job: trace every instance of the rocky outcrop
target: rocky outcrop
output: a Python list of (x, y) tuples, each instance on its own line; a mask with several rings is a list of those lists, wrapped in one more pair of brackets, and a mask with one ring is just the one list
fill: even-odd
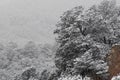
[(112, 47), (110, 53), (110, 54), (111, 55), (107, 56), (109, 69), (108, 71), (110, 75), (110, 79), (111, 80), (111, 79), (113, 76), (117, 76), (120, 72), (120, 45), (116, 45)]

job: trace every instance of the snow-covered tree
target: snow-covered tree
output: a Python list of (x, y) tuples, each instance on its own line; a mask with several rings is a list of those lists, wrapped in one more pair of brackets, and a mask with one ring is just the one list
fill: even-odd
[[(108, 67), (107, 64), (104, 59), (105, 59), (106, 55), (109, 51), (110, 47), (115, 44), (119, 43), (120, 39), (120, 25), (119, 27), (120, 21), (120, 10), (119, 6), (116, 6), (116, 1), (112, 0), (111, 1), (105, 0), (99, 5), (95, 5), (91, 7), (88, 10), (84, 10), (84, 8), (82, 6), (76, 7), (64, 13), (57, 25), (57, 28), (54, 33), (58, 35), (57, 40), (57, 41), (60, 45), (56, 53), (56, 66), (62, 71), (69, 71), (76, 68), (80, 70), (78, 71), (83, 73), (80, 74), (82, 74), (85, 72), (81, 70), (85, 70), (86, 71), (87, 69), (91, 71), (91, 70), (95, 72), (95, 74), (105, 74), (100, 76), (102, 76), (106, 75)], [(79, 61), (73, 61), (77, 59), (79, 59)], [(86, 75), (88, 73), (87, 71)]]

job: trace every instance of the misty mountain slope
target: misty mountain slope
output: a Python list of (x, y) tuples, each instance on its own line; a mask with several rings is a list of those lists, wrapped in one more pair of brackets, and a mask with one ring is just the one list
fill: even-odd
[(42, 45), (44, 44), (35, 44), (34, 42), (30, 41), (25, 45), (23, 46), (25, 47), (19, 48), (18, 48), (16, 43), (10, 43), (6, 45), (2, 45), (1, 43), (0, 53), (1, 57), (0, 55), (0, 80), (2, 80), (1, 77), (10, 78), (6, 80), (14, 80), (15, 76), (20, 75), (26, 70), (26, 68), (34, 67), (40, 75), (43, 70), (49, 70), (47, 71), (53, 72), (57, 69), (56, 68), (54, 61), (54, 55), (55, 57), (54, 48), (52, 45), (48, 44)]
[[(76, 1), (63, 0), (59, 1), (59, 0), (24, 0), (0, 0), (0, 37), (0, 42), (7, 42), (11, 41), (16, 42), (19, 44), (21, 44), (26, 43), (24, 42), (31, 40), (40, 43), (49, 43), (53, 44), (54, 42), (54, 38), (53, 31), (55, 27), (55, 25), (59, 19), (60, 15), (65, 11), (71, 8), (81, 4), (82, 0), (79, 1), (75, 0)], [(90, 5), (96, 2), (92, 0), (90, 1), (94, 2), (88, 5)], [(86, 4), (85, 2), (81, 5), (85, 5)]]
[[(10, 3), (6, 5), (1, 8), (0, 9), (1, 15), (3, 16), (0, 16), (0, 36), (1, 34), (0, 40), (5, 42), (7, 41), (11, 41), (20, 42), (18, 41), (24, 42), (30, 40), (41, 43), (53, 43), (54, 39), (53, 32), (53, 25), (50, 25), (54, 22), (51, 18), (50, 20), (46, 17), (44, 16), (42, 11), (39, 10), (39, 6), (38, 4), (35, 8), (34, 6), (33, 8), (32, 3), (31, 1), (25, 1), (27, 2), (22, 1), (18, 1), (12, 0), (14, 1), (10, 1)], [(33, 5), (35, 6), (35, 4)]]

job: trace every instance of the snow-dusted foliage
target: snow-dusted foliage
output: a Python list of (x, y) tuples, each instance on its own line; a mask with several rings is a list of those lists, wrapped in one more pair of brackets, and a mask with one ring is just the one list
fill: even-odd
[[(99, 5), (95, 5), (91, 7), (87, 10), (84, 10), (84, 8), (82, 6), (76, 7), (64, 13), (62, 17), (61, 15), (61, 21), (57, 24), (57, 28), (55, 31), (55, 32), (58, 36), (57, 41), (60, 45), (56, 53), (56, 65), (62, 72), (67, 71), (67, 72), (72, 74), (77, 72), (83, 75), (91, 75), (92, 71), (95, 74), (105, 78), (104, 80), (107, 78), (104, 76), (108, 76), (107, 71), (108, 73), (108, 68), (106, 60), (105, 61), (106, 54), (108, 54), (110, 49), (112, 45), (117, 44), (120, 42), (120, 19), (120, 9), (117, 5), (116, 7), (116, 2), (113, 0), (110, 1), (106, 0)], [(90, 76), (93, 77), (94, 75)]]
[[(51, 48), (49, 44), (49, 46), (45, 45), (38, 45), (33, 42), (29, 41), (26, 45), (22, 47), (18, 47), (17, 44), (12, 42), (5, 45), (4, 43), (4, 46), (0, 44), (0, 80), (26, 80), (30, 79), (33, 80), (37, 79), (37, 80), (41, 79), (38, 77), (42, 74), (39, 73), (43, 72), (43, 70), (47, 69), (47, 70), (52, 72), (53, 71), (56, 69), (53, 58), (54, 54), (52, 52), (52, 45)], [(23, 78), (27, 78), (28, 79), (23, 79)]]
[(86, 77), (83, 78), (82, 76), (78, 75), (77, 76), (75, 75), (76, 76), (69, 75), (67, 76), (62, 76), (57, 80), (93, 80), (89, 78), (91, 77), (84, 76)]
[(106, 46), (103, 47), (103, 46), (99, 44), (99, 46), (97, 46), (97, 44), (93, 46), (88, 50), (80, 57), (75, 59), (74, 62), (74, 71), (72, 72), (77, 71), (75, 72), (80, 73), (84, 75), (90, 75), (91, 77), (96, 75), (97, 76), (98, 75), (102, 77), (106, 78), (107, 75), (108, 77), (108, 69), (107, 62), (104, 61), (105, 54), (100, 52), (104, 52), (106, 51), (102, 49)]
[(120, 75), (116, 76), (115, 76), (111, 79), (114, 80), (120, 80)]

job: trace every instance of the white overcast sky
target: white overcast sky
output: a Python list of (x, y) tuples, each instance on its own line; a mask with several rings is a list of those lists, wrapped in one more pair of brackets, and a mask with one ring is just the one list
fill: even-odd
[[(0, 42), (7, 42), (11, 41), (15, 42), (20, 43), (20, 44), (29, 40), (30, 40), (41, 43), (53, 43), (54, 41), (54, 37), (53, 32), (55, 25), (59, 19), (59, 17), (63, 12), (76, 6), (84, 5), (82, 6), (87, 7), (88, 7), (94, 4), (97, 4), (101, 2), (103, 0), (0, 0)], [(120, 0), (117, 0), (117, 3), (120, 4)]]

